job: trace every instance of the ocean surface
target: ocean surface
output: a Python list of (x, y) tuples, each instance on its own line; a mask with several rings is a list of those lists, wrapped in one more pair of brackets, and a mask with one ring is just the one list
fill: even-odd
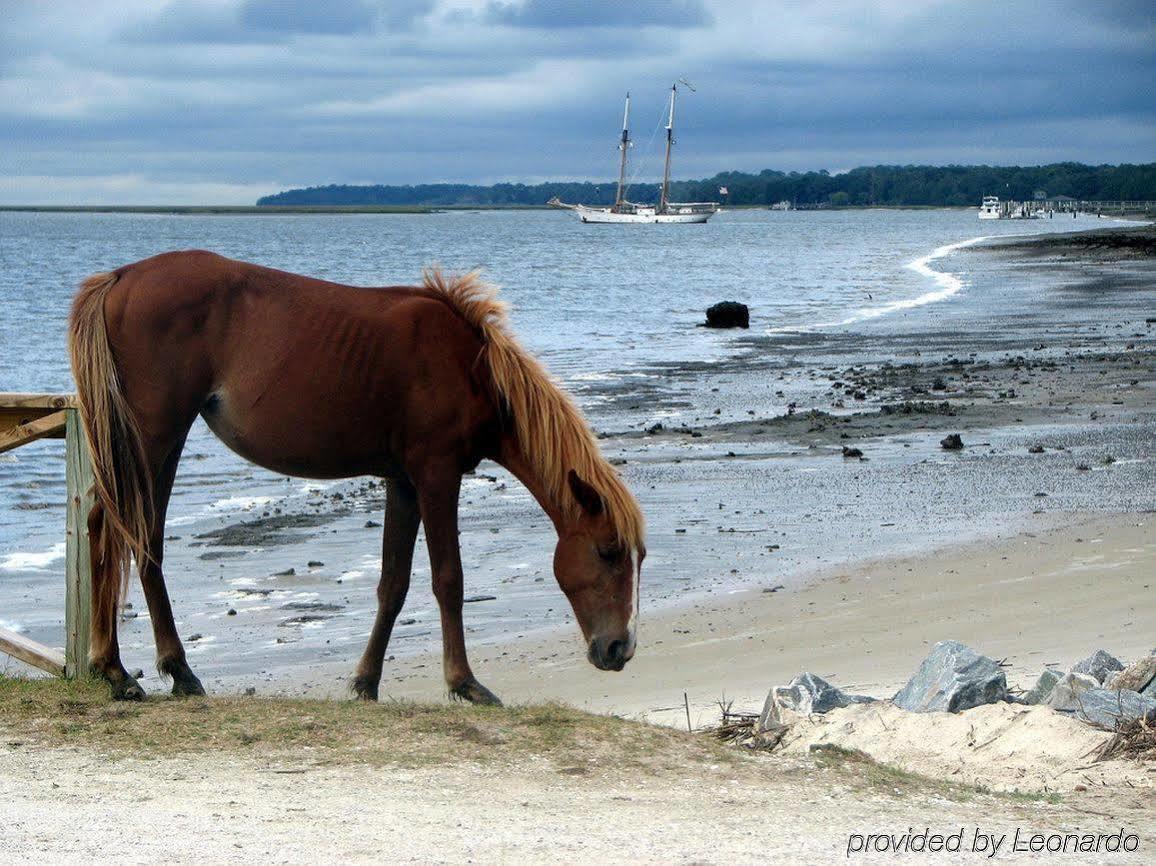
[[(598, 430), (623, 431), (700, 411), (711, 391), (710, 365), (751, 350), (751, 340), (796, 356), (801, 334), (864, 335), (877, 345), (894, 337), (910, 347), (922, 332), (1002, 320), (999, 314), (1045, 302), (1037, 312), (1049, 324), (1079, 315), (1046, 306), (1041, 285), (1009, 286), (981, 268), (985, 259), (955, 252), (983, 237), (1104, 227), (1109, 221), (1088, 217), (981, 223), (972, 210), (728, 211), (702, 226), (588, 226), (560, 212), (459, 211), (424, 215), (190, 216), (0, 212), (0, 391), (61, 392), (73, 390), (66, 354), (66, 316), (76, 284), (87, 275), (169, 250), (196, 248), (340, 282), (375, 286), (413, 283), (432, 262), (454, 271), (479, 267), (504, 290), (518, 335), (578, 397)], [(272, 475), (233, 456), (198, 421), (187, 445), (169, 512), (168, 576), (182, 634), (199, 633), (189, 652), (208, 656), (219, 675), (273, 670), (270, 654), (291, 643), (310, 652), (340, 653), (353, 663), (372, 619), (373, 585), (380, 559), (376, 528), (365, 526), (381, 496), (352, 482), (316, 483)], [(564, 620), (566, 601), (550, 584), (550, 527), (517, 484), (498, 474), (468, 479), (462, 498), (468, 593), (496, 592), (502, 601), (491, 610), (470, 610), (471, 630), (483, 640)], [(0, 456), (0, 625), (59, 646), (63, 612), (63, 443), (39, 442)], [(281, 513), (319, 513), (336, 510), (337, 517), (307, 533), (248, 548), (218, 550), (199, 535), (240, 520)], [(418, 554), (408, 627), (399, 627), (394, 646), (430, 646), (437, 638), (436, 611), (422, 580), (424, 557)], [(759, 398), (721, 406), (718, 420), (782, 413), (773, 387), (730, 377), (730, 388)], [(752, 307), (751, 332), (721, 332), (698, 327), (707, 306), (720, 300), (738, 300)], [(697, 578), (661, 549), (648, 560), (648, 591), (662, 598)], [(135, 616), (121, 626), (125, 650), (146, 667), (151, 643), (139, 590), (134, 589)], [(645, 475), (626, 472), (646, 503), (662, 497)], [(286, 621), (323, 603), (340, 608), (342, 616)], [(855, 362), (853, 357), (826, 358), (823, 363)]]

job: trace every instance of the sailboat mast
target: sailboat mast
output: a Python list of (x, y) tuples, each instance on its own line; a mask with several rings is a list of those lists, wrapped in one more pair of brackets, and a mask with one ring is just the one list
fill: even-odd
[(620, 144), (621, 155), (620, 160), (620, 170), (615, 203), (615, 209), (619, 208), (624, 201), (625, 173), (628, 149), (630, 145), (628, 129), (630, 98), (629, 91), (626, 96), (623, 125)]
[(675, 100), (678, 85), (674, 84), (671, 89), (668, 123), (666, 129), (666, 146), (664, 176), (660, 196), (659, 212), (665, 211), (668, 200), (670, 177), (671, 153), (673, 141), (673, 132)]

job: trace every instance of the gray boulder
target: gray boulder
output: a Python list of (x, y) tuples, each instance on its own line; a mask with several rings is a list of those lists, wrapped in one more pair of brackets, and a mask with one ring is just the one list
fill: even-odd
[(1071, 672), (1086, 674), (1093, 676), (1102, 685), (1110, 674), (1124, 669), (1124, 665), (1117, 659), (1102, 649), (1098, 650), (1087, 658), (1079, 662), (1071, 668)]
[(915, 674), (893, 699), (895, 705), (912, 712), (931, 712), (938, 711), (957, 712), (974, 707), (1007, 699), (1006, 675), (995, 661), (956, 641), (946, 640), (938, 643), (924, 660)]
[(1136, 660), (1122, 670), (1110, 676), (1104, 683), (1105, 688), (1130, 690), (1144, 694), (1146, 687), (1156, 682), (1156, 656), (1151, 655)]
[(1059, 712), (1070, 714), (1083, 721), (1114, 731), (1118, 725), (1137, 719), (1145, 719), (1156, 722), (1156, 698), (1146, 697), (1129, 690), (1113, 690), (1095, 687), (1070, 694), (1065, 702), (1057, 699), (1058, 686), (1048, 704)]
[(855, 703), (872, 702), (872, 697), (847, 693), (814, 674), (804, 672), (794, 678), (788, 686), (773, 687), (768, 694), (759, 721), (759, 728), (763, 731), (772, 730), (790, 721), (791, 714), (801, 715), (820, 714)]
[(1059, 709), (1076, 703), (1077, 697), (1090, 689), (1098, 688), (1100, 684), (1090, 674), (1076, 673), (1070, 673), (1063, 676), (1055, 685), (1043, 703), (1048, 706)]
[(1055, 686), (1065, 675), (1062, 671), (1051, 669), (1045, 669), (1029, 692), (1022, 699), (1025, 704), (1034, 705), (1044, 703), (1047, 699)]

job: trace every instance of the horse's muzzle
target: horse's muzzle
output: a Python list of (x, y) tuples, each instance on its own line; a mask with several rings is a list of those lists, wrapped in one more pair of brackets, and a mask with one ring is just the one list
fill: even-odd
[(600, 637), (595, 637), (590, 641), (588, 649), (588, 658), (593, 665), (601, 670), (610, 671), (621, 671), (629, 660), (633, 657), (635, 650), (635, 642), (633, 638), (623, 639), (611, 639)]

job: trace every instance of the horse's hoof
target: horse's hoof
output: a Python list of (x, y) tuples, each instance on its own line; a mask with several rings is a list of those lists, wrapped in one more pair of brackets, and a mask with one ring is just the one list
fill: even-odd
[(145, 691), (135, 679), (130, 676), (125, 675), (124, 679), (113, 682), (110, 681), (111, 693), (113, 700), (124, 701), (144, 701), (146, 696)]
[(164, 676), (171, 677), (173, 683), (171, 692), (174, 697), (197, 696), (205, 696), (205, 690), (197, 677), (183, 658), (173, 659), (173, 658), (158, 660), (157, 670)]
[(472, 677), (461, 684), (451, 689), (451, 696), (467, 701), (475, 705), (502, 706), (501, 700), (493, 693)]
[(358, 699), (366, 701), (375, 702), (378, 700), (379, 688), (379, 680), (375, 680), (367, 676), (357, 676), (351, 681), (350, 688)]
[(178, 678), (174, 677), (172, 689), (172, 695), (177, 697), (194, 696), (204, 696), (206, 693), (198, 678), (194, 675), (190, 673), (186, 676)]

